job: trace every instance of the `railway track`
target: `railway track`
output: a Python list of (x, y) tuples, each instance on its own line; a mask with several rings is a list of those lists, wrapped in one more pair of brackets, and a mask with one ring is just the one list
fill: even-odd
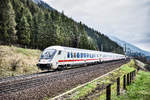
[(113, 70), (114, 69), (119, 67), (123, 64), (129, 62), (127, 61), (115, 61), (117, 62), (104, 63), (102, 64), (85, 67), (78, 68), (74, 69), (59, 71), (50, 73), (36, 74), (21, 76), (20, 76), (13, 78), (0, 79), (0, 100), (9, 100), (13, 98), (14, 99), (20, 100), (24, 99), (37, 100), (42, 100), (43, 98), (47, 96), (52, 97), (64, 92), (66, 90), (68, 90), (78, 85), (92, 80), (97, 77), (106, 73)]

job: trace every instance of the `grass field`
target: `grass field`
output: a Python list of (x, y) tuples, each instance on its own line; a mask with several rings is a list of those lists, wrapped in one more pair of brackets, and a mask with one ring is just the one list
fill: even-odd
[(139, 71), (136, 77), (136, 81), (131, 85), (127, 87), (127, 89), (126, 94), (120, 96), (120, 97), (114, 99), (117, 100), (150, 100), (150, 72)]
[[(111, 95), (112, 95), (111, 98), (113, 100), (150, 100), (150, 72), (140, 71), (139, 71), (136, 76), (135, 80), (134, 81), (131, 85), (127, 86), (127, 90), (125, 91), (124, 92), (121, 88), (121, 94), (120, 96), (115, 96), (117, 95), (116, 90), (117, 85), (115, 82), (111, 87), (112, 92)], [(135, 64), (134, 60), (130, 60), (132, 61), (130, 62), (129, 63), (122, 66), (121, 69), (118, 70), (112, 73), (111, 74), (111, 75), (106, 76), (99, 80), (93, 83), (89, 84), (83, 88), (79, 89), (78, 91), (78, 95), (77, 95), (72, 98), (74, 100), (78, 100), (76, 99), (82, 98), (88, 94), (96, 87), (96, 83), (99, 82), (101, 85), (104, 81), (105, 84), (110, 83), (111, 83), (112, 78), (115, 79), (118, 77), (121, 77), (121, 87), (122, 89), (123, 87), (123, 79), (122, 75), (126, 74), (134, 70), (137, 66)], [(106, 100), (106, 92), (105, 90), (100, 93), (101, 94), (100, 96), (93, 99), (93, 98), (91, 99), (96, 100)]]
[[(135, 80), (134, 81), (131, 85), (127, 86), (127, 91), (123, 90), (123, 75), (125, 75), (130, 72), (134, 71), (137, 67), (135, 64), (134, 60), (131, 60), (130, 62), (122, 66), (121, 67), (120, 69), (116, 70), (105, 76), (100, 78), (99, 79), (92, 82), (80, 88), (78, 88), (71, 93), (69, 93), (73, 95), (70, 97), (68, 97), (72, 100), (76, 100), (80, 99), (82, 100), (86, 99), (93, 100), (106, 100), (106, 92), (105, 88), (103, 91), (98, 91), (96, 90), (97, 86), (98, 83), (100, 87), (102, 85), (106, 85), (110, 83), (111, 83), (119, 77), (120, 77), (121, 95), (119, 96), (117, 96), (116, 89), (117, 85), (116, 81), (111, 87), (111, 100), (150, 100), (150, 72), (139, 71), (136, 76)], [(66, 98), (66, 100), (70, 100), (70, 99)]]
[[(127, 86), (127, 90), (125, 92), (121, 92), (121, 95), (119, 96), (115, 96), (117, 95), (116, 90), (116, 85), (117, 87), (116, 83), (112, 85), (111, 90), (112, 88), (112, 100), (150, 100), (150, 72), (140, 71), (139, 71), (136, 76), (135, 80), (134, 81), (131, 85)], [(125, 74), (133, 70), (133, 68), (135, 68), (138, 66), (135, 66), (134, 61), (133, 63), (133, 59), (131, 62), (123, 66), (121, 69), (124, 73)], [(105, 91), (104, 92), (99, 98), (95, 99), (96, 100), (106, 100), (106, 96)], [(121, 78), (121, 88), (124, 88), (122, 87), (123, 85), (123, 78)]]
[[(70, 98), (73, 100), (84, 99), (86, 98), (84, 97), (86, 97), (94, 91), (97, 86), (97, 84), (103, 85), (107, 85), (107, 84), (111, 83), (119, 77), (121, 77), (121, 87), (123, 87), (123, 83), (122, 79), (123, 81), (122, 77), (123, 75), (128, 73), (134, 70), (136, 70), (134, 69), (138, 66), (136, 66), (134, 60), (131, 60), (130, 62), (124, 65), (119, 69), (113, 72), (108, 75), (101, 78), (93, 82), (88, 84), (85, 86), (76, 90), (74, 94), (77, 94)], [(98, 97), (94, 98), (94, 100), (106, 100), (105, 90), (100, 93), (101, 95)], [(116, 84), (115, 84), (113, 85), (112, 86), (112, 91), (115, 91), (111, 94), (115, 97), (116, 93), (115, 90), (116, 92)]]
[[(127, 90), (120, 95), (121, 96), (115, 96), (117, 95), (116, 90), (116, 82), (113, 86), (112, 84), (111, 90), (112, 88), (112, 100), (150, 100), (150, 72), (140, 71), (139, 71), (136, 76), (136, 77), (134, 81), (131, 85), (127, 86)], [(132, 68), (136, 68), (137, 67), (134, 63), (133, 60), (128, 64), (124, 65), (121, 69), (122, 71), (126, 73), (127, 72), (133, 71), (132, 70)], [(106, 97), (105, 93), (103, 94), (98, 98), (94, 100), (103, 100), (107, 99), (104, 97)], [(123, 78), (121, 78), (121, 86), (123, 86)]]
[(29, 74), (37, 72), (41, 71), (37, 68), (37, 66), (36, 65), (41, 52), (40, 50), (28, 49), (21, 48), (12, 46), (4, 46), (0, 45), (0, 77), (14, 76), (19, 75), (25, 74)]

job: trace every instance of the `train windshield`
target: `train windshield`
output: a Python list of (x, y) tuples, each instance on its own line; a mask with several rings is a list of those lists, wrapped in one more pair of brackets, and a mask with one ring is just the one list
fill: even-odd
[(54, 49), (47, 49), (49, 50), (44, 50), (40, 57), (40, 59), (52, 59), (56, 52), (56, 50)]

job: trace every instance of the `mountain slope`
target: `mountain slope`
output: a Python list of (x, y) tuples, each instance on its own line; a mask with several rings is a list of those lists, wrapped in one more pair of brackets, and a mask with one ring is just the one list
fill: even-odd
[(128, 55), (130, 55), (130, 53), (140, 53), (145, 55), (146, 56), (150, 56), (150, 52), (145, 51), (129, 43), (119, 39), (113, 36), (109, 36), (109, 38), (117, 43), (122, 47), (125, 49), (125, 45), (126, 46), (126, 50)]
[[(123, 53), (123, 48), (121, 47), (113, 41), (111, 40), (106, 36), (97, 31), (92, 29), (93, 28), (90, 28), (87, 26), (83, 24), (83, 26), (85, 30), (86, 31), (89, 38), (89, 41), (94, 42), (95, 47), (99, 50), (101, 50), (109, 52), (115, 52), (123, 54), (124, 52)], [(49, 5), (47, 4), (41, 0), (32, 0), (38, 4), (42, 5), (43, 7), (48, 8), (44, 6), (46, 5), (44, 4)]]
[(22, 47), (29, 48), (43, 49), (49, 46), (56, 45), (78, 48), (96, 50), (101, 50), (109, 52), (123, 53), (123, 48), (118, 45), (114, 42), (112, 41), (106, 36), (88, 27), (80, 22), (79, 23), (70, 18), (66, 16), (63, 12), (61, 13), (56, 10), (51, 10), (46, 7), (50, 7), (50, 6), (41, 0), (34, 0), (34, 2), (31, 0), (3, 0), (0, 4), (0, 10), (1, 8), (0, 17), (0, 31), (1, 35), (0, 40), (0, 44), (11, 45), (17, 45)]
[(55, 10), (55, 9), (43, 1), (41, 0), (33, 0), (33, 2), (34, 2), (40, 6), (44, 6), (43, 7), (51, 10)]
[(109, 52), (116, 52), (122, 54), (124, 54), (123, 49), (122, 47), (118, 45), (118, 44), (107, 37), (106, 35), (102, 34), (99, 32), (88, 27), (89, 26), (84, 25), (85, 30), (90, 38), (92, 38), (95, 43), (95, 44), (99, 44), (97, 46), (98, 49), (99, 47), (99, 50)]
[(42, 2), (42, 0), (33, 0), (33, 2), (35, 2), (37, 4)]

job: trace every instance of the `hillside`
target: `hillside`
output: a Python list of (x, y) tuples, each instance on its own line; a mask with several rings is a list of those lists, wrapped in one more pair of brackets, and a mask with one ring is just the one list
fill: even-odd
[(41, 51), (37, 50), (29, 49), (20, 48), (11, 46), (0, 46), (0, 77), (13, 76), (24, 74), (28, 74), (35, 73), (40, 71), (37, 67), (36, 65), (38, 61), (38, 59), (40, 55)]
[(49, 9), (50, 10), (56, 10), (54, 8), (48, 5), (48, 4), (41, 0), (33, 0), (33, 3), (34, 1), (37, 5), (42, 6)]
[[(133, 53), (138, 53), (142, 54), (146, 56), (150, 56), (150, 52), (146, 51), (143, 50), (125, 41), (119, 39), (113, 36), (109, 36), (110, 39), (115, 42), (119, 45), (125, 49), (125, 44), (126, 46), (127, 55), (130, 55), (135, 54)], [(131, 54), (131, 53), (132, 53), (133, 54)]]
[(62, 13), (59, 12), (41, 0), (34, 0), (35, 2), (31, 0), (2, 0), (4, 1), (0, 1), (0, 10), (1, 8), (0, 17), (0, 33), (1, 35), (0, 40), (0, 44), (9, 45), (17, 45), (23, 47), (32, 48), (43, 49), (49, 46), (54, 45), (58, 45), (70, 47), (88, 49), (97, 50), (101, 50), (102, 46), (104, 51), (112, 52), (123, 53), (123, 48), (118, 45), (114, 42), (112, 41), (106, 36), (88, 27), (80, 22), (79, 23), (70, 18), (69, 18)]
[(102, 34), (99, 32), (95, 30), (88, 27), (89, 26), (84, 25), (84, 27), (89, 37), (93, 40), (96, 45), (97, 43), (97, 48), (99, 48), (99, 50), (109, 52), (114, 52), (115, 54), (115, 52), (119, 53), (124, 54), (123, 49), (122, 47), (118, 45), (118, 44), (107, 37), (106, 35)]

